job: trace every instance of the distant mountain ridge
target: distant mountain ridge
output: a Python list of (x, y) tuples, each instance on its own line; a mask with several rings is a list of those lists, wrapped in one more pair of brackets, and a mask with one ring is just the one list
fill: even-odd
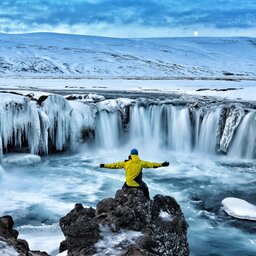
[(19, 34), (15, 35), (7, 34), (0, 34), (0, 77), (7, 77), (64, 78), (90, 78), (111, 79), (115, 78), (152, 79), (193, 78), (231, 78), (238, 77), (246, 79), (256, 78), (256, 38), (239, 37), (221, 38), (203, 38), (199, 37), (189, 38), (157, 38), (135, 39), (126, 39), (71, 35), (48, 33), (35, 33), (33, 34)]

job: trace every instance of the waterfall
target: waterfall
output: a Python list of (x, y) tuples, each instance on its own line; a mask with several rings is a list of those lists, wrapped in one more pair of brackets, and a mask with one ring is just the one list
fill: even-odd
[(217, 132), (218, 122), (220, 115), (221, 108), (216, 108), (218, 109), (211, 109), (205, 114), (201, 123), (201, 125), (199, 120), (196, 121), (198, 128), (197, 126), (198, 131), (196, 131), (196, 139), (197, 137), (196, 146), (196, 150), (201, 151), (199, 152), (213, 153), (215, 152), (216, 142), (216, 138)]
[[(255, 158), (255, 140), (256, 136), (253, 129), (255, 126), (255, 113), (247, 114), (246, 118), (242, 119), (244, 115), (244, 110), (239, 107), (231, 106), (224, 116), (222, 106), (215, 106), (211, 108), (192, 110), (185, 106), (174, 106), (170, 104), (152, 104), (147, 106), (138, 104), (130, 108), (129, 136), (128, 142), (133, 145), (136, 140), (138, 145), (150, 146), (169, 149), (174, 151), (189, 152), (193, 151), (197, 152), (214, 154), (217, 153), (217, 146), (220, 145), (221, 150), (225, 153), (230, 151), (229, 155), (236, 154), (241, 157), (251, 158)], [(223, 131), (218, 130), (220, 123), (223, 123)], [(232, 141), (232, 146), (230, 150), (228, 149)]]
[(161, 144), (161, 130), (160, 113), (160, 109), (158, 106), (154, 105), (149, 105), (148, 108), (143, 107), (138, 104), (137, 104), (132, 108), (130, 110), (130, 119), (129, 132), (128, 130), (129, 135), (129, 139), (134, 145), (134, 143), (138, 145), (143, 145), (160, 146)]
[(170, 111), (169, 109), (170, 114), (168, 122), (168, 127), (170, 127), (169, 131), (167, 132), (169, 133), (168, 140), (168, 144), (171, 149), (177, 151), (184, 151), (188, 152), (191, 151), (192, 147), (192, 129), (189, 110), (186, 106), (186, 108), (175, 107), (171, 106)]
[(136, 104), (130, 111), (130, 124), (129, 137), (131, 141), (135, 140), (139, 141), (139, 144), (152, 146), (154, 147), (169, 148), (178, 151), (191, 151), (192, 147), (192, 143), (191, 124), (189, 110), (188, 108), (184, 108), (176, 107), (169, 105), (150, 105), (146, 107)]
[(109, 112), (105, 110), (101, 110), (98, 114), (96, 118), (96, 119), (95, 142), (97, 147), (98, 147), (111, 150), (111, 149), (118, 148), (121, 135), (121, 129), (122, 125), (121, 116), (119, 111), (111, 112)]
[(97, 148), (110, 149), (116, 149), (125, 144), (130, 146), (153, 150), (166, 149), (181, 152), (195, 152), (213, 154), (225, 154), (242, 158), (256, 158), (256, 135), (255, 131), (256, 121), (256, 111), (237, 103), (230, 104), (216, 103), (209, 105), (204, 103), (196, 106), (189, 103), (166, 102), (147, 100), (141, 100), (133, 101), (126, 99), (102, 100), (98, 102), (89, 102), (69, 101), (58, 95), (50, 95), (42, 104), (38, 105), (26, 98), (17, 102), (11, 101), (0, 106), (0, 159), (3, 152), (10, 150), (27, 147), (31, 153), (48, 153), (48, 140), (58, 150), (70, 149), (76, 151), (79, 145), (89, 137), (91, 145)]
[(236, 132), (235, 136), (228, 153), (229, 156), (241, 158), (250, 158), (252, 159), (256, 157), (256, 130), (255, 132), (256, 124), (256, 112), (248, 112), (244, 117), (239, 127)]

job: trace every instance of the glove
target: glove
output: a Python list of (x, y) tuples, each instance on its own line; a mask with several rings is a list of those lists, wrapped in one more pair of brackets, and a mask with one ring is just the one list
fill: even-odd
[(100, 164), (100, 168), (104, 168), (106, 166), (104, 164)]
[(162, 163), (162, 166), (167, 167), (165, 166), (169, 166), (169, 162), (166, 161)]

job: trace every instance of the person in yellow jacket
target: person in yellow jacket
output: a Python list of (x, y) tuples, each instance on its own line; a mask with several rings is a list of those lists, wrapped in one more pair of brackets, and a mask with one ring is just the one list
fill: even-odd
[(142, 173), (143, 168), (153, 168), (164, 167), (169, 166), (169, 162), (165, 161), (164, 163), (160, 163), (144, 161), (139, 158), (137, 149), (132, 149), (128, 158), (128, 159), (123, 162), (119, 162), (106, 164), (100, 164), (100, 168), (120, 169), (124, 168), (125, 170), (126, 177), (126, 181), (123, 186), (123, 188), (137, 188), (142, 190), (145, 196), (149, 199), (149, 192), (148, 188), (146, 184), (142, 179), (143, 174)]

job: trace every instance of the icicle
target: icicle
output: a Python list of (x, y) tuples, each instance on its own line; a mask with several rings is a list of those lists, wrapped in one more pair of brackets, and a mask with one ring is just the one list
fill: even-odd
[(40, 127), (41, 133), (39, 145), (39, 151), (42, 153), (48, 154), (48, 130), (50, 126), (49, 118), (48, 117), (44, 111), (38, 110), (37, 109), (40, 122)]
[(28, 98), (24, 98), (18, 102), (11, 101), (7, 103), (4, 103), (1, 107), (0, 113), (1, 123), (1, 136), (2, 144), (5, 149), (8, 149), (8, 145), (11, 145), (20, 148), (22, 147), (24, 142), (27, 141), (31, 153), (38, 153), (39, 149), (40, 131), (38, 114), (37, 113), (36, 106), (30, 102)]
[(75, 152), (78, 146), (82, 141), (82, 133), (86, 131), (91, 131), (95, 129), (96, 115), (97, 108), (92, 104), (86, 104), (76, 101), (71, 101), (70, 104), (72, 108), (71, 116), (70, 129), (70, 149)]
[(70, 125), (71, 117), (70, 119), (72, 109), (68, 101), (63, 97), (59, 95), (49, 95), (47, 99), (43, 102), (43, 106), (42, 108), (48, 116), (49, 120), (50, 127), (49, 128), (50, 137), (57, 150), (63, 150), (63, 149), (65, 145), (68, 141), (70, 133)]

